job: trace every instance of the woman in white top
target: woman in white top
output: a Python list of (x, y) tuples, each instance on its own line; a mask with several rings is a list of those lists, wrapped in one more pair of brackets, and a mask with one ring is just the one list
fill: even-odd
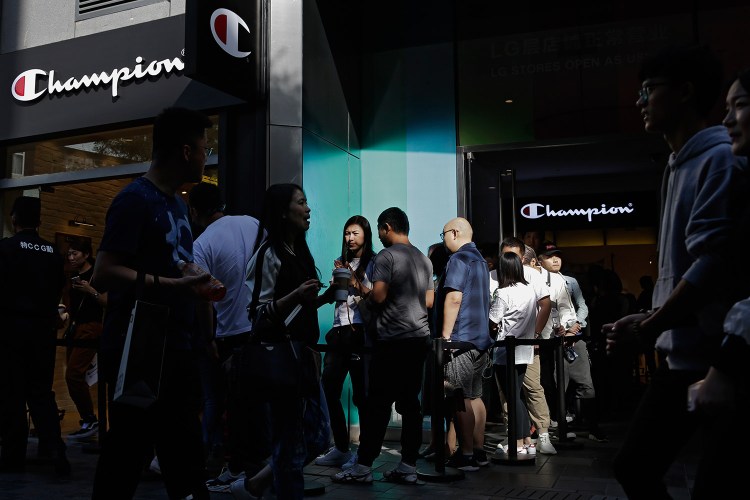
[[(522, 263), (515, 253), (507, 252), (500, 256), (498, 278), (499, 287), (493, 294), (489, 316), (490, 321), (497, 325), (498, 340), (502, 340), (511, 335), (519, 339), (533, 339), (536, 319), (537, 296), (534, 290), (524, 278)], [(515, 346), (515, 369), (517, 374), (515, 392), (513, 424), (516, 430), (518, 454), (536, 453), (533, 448), (524, 446), (524, 438), (530, 438), (530, 424), (528, 410), (521, 394), (522, 386), (527, 366), (533, 362), (533, 346)], [(506, 366), (506, 348), (500, 347), (495, 349), (493, 360), (497, 382), (505, 395), (510, 394)]]
[[(361, 351), (366, 342), (366, 314), (358, 306), (359, 299), (368, 293), (372, 287), (370, 279), (374, 254), (372, 248), (372, 234), (371, 227), (367, 219), (357, 214), (348, 220), (344, 226), (341, 257), (333, 262), (336, 268), (349, 268), (352, 272), (349, 288), (349, 294), (346, 301), (337, 302), (334, 317), (333, 327), (326, 335), (326, 343), (338, 350), (325, 353), (322, 380), (328, 405), (332, 432), (335, 446), (315, 461), (317, 465), (341, 467), (353, 458), (349, 449), (350, 439), (343, 408), (340, 400), (344, 381), (348, 372), (351, 379), (353, 391), (353, 402), (358, 409), (363, 409), (366, 389), (365, 368)], [(359, 411), (360, 431), (365, 418), (364, 411)]]

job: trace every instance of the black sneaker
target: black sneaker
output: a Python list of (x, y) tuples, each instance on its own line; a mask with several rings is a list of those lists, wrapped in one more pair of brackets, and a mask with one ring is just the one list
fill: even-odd
[(475, 459), (474, 455), (470, 456), (466, 456), (462, 454), (459, 450), (450, 457), (446, 462), (446, 467), (450, 467), (465, 471), (475, 471), (479, 470), (479, 465)]
[(80, 420), (81, 427), (79, 430), (67, 435), (67, 439), (70, 440), (84, 439), (89, 438), (97, 434), (99, 426), (98, 420), (88, 421)]
[(480, 467), (484, 467), (490, 463), (487, 454), (484, 450), (475, 449), (474, 452), (473, 457), (474, 459)]

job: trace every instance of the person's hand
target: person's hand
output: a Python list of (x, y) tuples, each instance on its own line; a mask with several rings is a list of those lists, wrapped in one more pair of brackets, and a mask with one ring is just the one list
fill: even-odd
[(626, 316), (613, 323), (603, 325), (602, 329), (602, 333), (606, 335), (607, 339), (606, 351), (610, 352), (616, 349), (618, 344), (625, 344), (637, 341), (637, 334), (635, 325), (649, 316), (643, 313), (639, 313)]
[(340, 260), (336, 259), (335, 261), (334, 259), (334, 268), (342, 268), (347, 267), (345, 263)]
[(556, 326), (558, 327), (553, 328), (552, 335), (557, 336), (561, 336), (565, 335), (566, 332), (564, 327), (562, 325)]
[(90, 295), (97, 293), (97, 291), (92, 287), (88, 281), (84, 280), (77, 280), (72, 282), (72, 288), (76, 290), (84, 293)]
[(567, 330), (568, 334), (573, 335), (577, 335), (581, 330), (581, 325), (577, 322), (576, 322)]
[(701, 411), (712, 416), (731, 410), (735, 405), (737, 394), (735, 381), (728, 375), (711, 366), (707, 375), (701, 382), (694, 399), (695, 407), (697, 411)]
[(300, 301), (301, 302), (309, 302), (313, 301), (317, 299), (319, 290), (321, 289), (319, 279), (309, 279), (301, 284), (296, 290), (296, 294)]

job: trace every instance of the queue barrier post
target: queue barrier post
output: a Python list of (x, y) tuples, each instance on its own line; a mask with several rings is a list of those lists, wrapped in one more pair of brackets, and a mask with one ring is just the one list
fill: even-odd
[[(506, 395), (507, 409), (507, 452), (503, 452), (501, 448), (490, 458), (493, 463), (505, 465), (535, 465), (535, 455), (524, 454), (518, 455), (516, 443), (518, 438), (517, 436), (515, 418), (515, 403), (517, 395), (517, 389), (518, 375), (515, 368), (515, 349), (516, 345), (529, 345), (528, 341), (509, 335), (502, 340), (495, 343), (495, 346), (502, 346), (506, 347), (506, 374), (508, 382), (508, 394)], [(533, 343), (537, 343), (536, 339)]]
[(433, 435), (433, 446), (435, 446), (435, 471), (418, 470), (417, 475), (419, 479), (432, 482), (449, 482), (464, 479), (465, 473), (457, 468), (446, 467), (445, 444), (445, 432), (444, 425), (445, 421), (444, 406), (444, 381), (443, 370), (445, 353), (449, 350), (460, 348), (457, 344), (462, 344), (466, 347), (472, 345), (464, 342), (454, 342), (440, 338), (435, 338), (432, 343), (432, 355), (427, 360), (433, 364), (433, 370), (432, 391), (433, 389), (431, 428)]

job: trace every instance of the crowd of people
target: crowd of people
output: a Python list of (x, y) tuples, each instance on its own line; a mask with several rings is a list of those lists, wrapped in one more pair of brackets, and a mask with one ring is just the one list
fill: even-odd
[[(200, 182), (207, 155), (206, 132), (212, 123), (199, 112), (170, 107), (156, 118), (153, 131), (153, 161), (147, 173), (127, 186), (112, 202), (95, 262), (91, 246), (72, 243), (66, 257), (77, 274), (68, 310), (71, 340), (99, 340), (98, 353), (85, 342), (69, 344), (66, 381), (81, 418), (81, 428), (68, 439), (90, 438), (98, 426), (84, 374), (97, 353), (100, 379), (108, 385), (109, 420), (93, 484), (93, 499), (133, 498), (143, 468), (156, 461), (170, 499), (208, 499), (210, 491), (232, 492), (236, 498), (258, 498), (271, 487), (279, 499), (304, 497), (303, 467), (310, 463), (340, 468), (333, 482), (370, 484), (394, 406), (401, 418), (401, 461), (383, 476), (388, 481), (417, 484), (417, 460), (444, 455), (448, 466), (471, 472), (489, 463), (484, 438), (487, 417), (485, 380), (492, 376), (507, 424), (518, 440), (500, 445), (499, 453), (557, 454), (551, 434), (568, 413), (557, 404), (560, 389), (569, 393), (569, 407), (594, 441), (607, 441), (600, 426), (601, 394), (616, 394), (632, 369), (634, 354), (659, 352), (659, 361), (614, 464), (616, 476), (630, 498), (670, 498), (662, 477), (693, 433), (705, 434), (706, 451), (696, 473), (695, 498), (711, 498), (733, 486), (724, 461), (713, 459), (720, 438), (747, 406), (750, 293), (745, 279), (725, 279), (727, 250), (744, 248), (748, 216), (746, 158), (750, 153), (750, 72), (741, 72), (733, 79), (726, 98), (727, 113), (722, 126), (709, 126), (706, 116), (721, 92), (721, 71), (715, 58), (704, 46), (670, 48), (644, 61), (637, 103), (647, 131), (662, 134), (673, 153), (665, 170), (658, 247), (658, 279), (653, 287), (643, 278), (644, 298), (626, 297), (616, 273), (600, 268), (590, 275), (589, 301), (575, 277), (563, 273), (563, 250), (537, 230), (479, 249), (469, 220), (459, 217), (447, 221), (427, 256), (409, 241), (409, 217), (397, 206), (385, 209), (373, 227), (361, 214), (349, 218), (340, 230), (341, 250), (329, 267), (346, 281), (324, 277), (306, 242), (311, 210), (302, 186), (276, 183), (267, 189), (259, 218), (227, 215), (218, 187)], [(0, 307), (8, 325), (0, 336), (0, 383), (2, 387), (0, 471), (23, 471), (26, 457), (26, 404), (38, 431), (40, 456), (50, 459), (59, 474), (71, 473), (51, 390), (61, 291), (65, 285), (63, 261), (52, 244), (39, 238), (40, 199), (20, 196), (10, 212), (16, 236), (0, 241), (0, 282), (16, 284), (1, 291)], [(158, 397), (144, 408), (114, 398), (131, 315), (140, 301), (169, 306)], [(297, 388), (275, 392), (236, 375), (253, 372), (244, 364), (250, 346), (291, 350), (290, 369), (300, 369)], [(440, 405), (445, 409), (446, 440), (422, 447), (423, 410)], [(345, 376), (350, 375), (360, 428), (359, 446), (353, 450), (341, 398)], [(323, 355), (315, 349), (320, 335), (318, 307), (336, 303)], [(434, 338), (458, 345), (447, 350), (443, 367), (426, 362)], [(563, 380), (558, 380), (555, 356), (543, 340), (563, 336)], [(223, 300), (208, 301), (202, 289), (217, 279), (227, 290)], [(206, 461), (227, 461), (220, 475), (205, 481)], [(512, 357), (501, 342), (511, 337), (541, 342), (515, 346)], [(670, 445), (658, 446), (653, 433), (668, 426)], [(186, 205), (177, 193), (185, 183), (196, 183)], [(384, 248), (375, 255), (372, 247), (375, 234)], [(442, 379), (444, 390), (437, 394), (431, 389)]]

